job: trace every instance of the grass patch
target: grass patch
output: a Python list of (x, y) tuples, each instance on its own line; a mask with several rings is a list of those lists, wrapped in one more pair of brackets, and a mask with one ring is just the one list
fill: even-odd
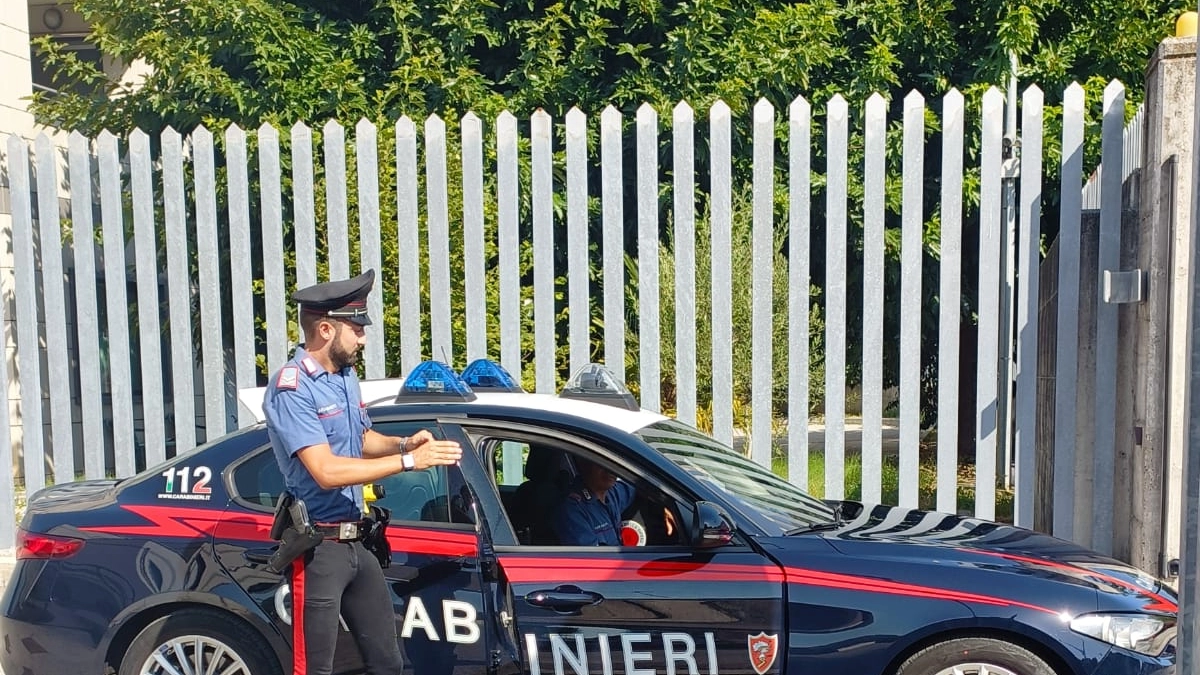
[[(936, 508), (937, 471), (935, 460), (919, 462), (918, 483), (918, 503), (920, 509), (931, 510)], [(897, 455), (885, 455), (882, 460), (881, 475), (881, 504), (898, 504), (900, 477)], [(973, 515), (975, 506), (975, 471), (973, 466), (960, 466), (958, 471), (956, 497), (958, 514)], [(844, 460), (845, 494), (848, 500), (862, 500), (862, 461), (860, 455), (847, 453)], [(808, 458), (808, 480), (807, 493), (822, 498), (825, 491), (825, 464), (823, 454), (811, 453)], [(996, 520), (1000, 522), (1013, 523), (1013, 490), (996, 488)], [(773, 472), (786, 479), (788, 475), (788, 462), (786, 457), (776, 456), (772, 464)]]

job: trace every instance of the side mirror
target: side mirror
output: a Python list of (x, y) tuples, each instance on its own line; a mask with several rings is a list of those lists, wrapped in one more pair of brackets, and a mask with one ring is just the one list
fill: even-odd
[(732, 541), (734, 529), (731, 520), (717, 504), (705, 501), (701, 501), (696, 504), (695, 518), (692, 526), (691, 539), (692, 545), (698, 548), (709, 548), (727, 545)]

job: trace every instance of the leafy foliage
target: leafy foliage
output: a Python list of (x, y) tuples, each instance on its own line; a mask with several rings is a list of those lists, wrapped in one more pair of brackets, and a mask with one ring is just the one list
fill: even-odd
[(111, 81), (46, 40), (41, 44), (72, 78), (89, 79), (112, 97), (66, 94), (39, 98), (34, 108), (43, 121), (82, 131), (175, 128), (236, 123), (253, 127), (265, 121), (289, 124), (296, 120), (416, 117), (473, 110), (486, 119), (508, 107), (520, 116), (540, 107), (560, 117), (572, 104), (592, 113), (611, 103), (625, 110), (646, 101), (662, 109), (682, 99), (703, 109), (720, 97), (738, 113), (761, 96), (782, 107), (799, 93), (821, 102), (837, 91), (857, 102), (873, 91), (896, 94), (915, 88), (937, 95), (953, 86), (968, 90), (1004, 82), (1011, 50), (1021, 63), (1021, 78), (1056, 93), (1070, 81), (1098, 76), (1138, 84), (1151, 51), (1187, 4), (1182, 0), (991, 0), (908, 2), (904, 0), (813, 0), (809, 2), (722, 0), (665, 3), (654, 0), (573, 0), (496, 3), (486, 0), (366, 0), (352, 3), (207, 0), (79, 0), (74, 6), (94, 27), (93, 39), (105, 53), (127, 63), (143, 61), (154, 69), (140, 86)]

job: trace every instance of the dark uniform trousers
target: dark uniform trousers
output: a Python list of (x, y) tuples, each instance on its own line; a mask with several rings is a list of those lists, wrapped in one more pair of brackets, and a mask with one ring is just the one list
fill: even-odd
[(339, 615), (344, 619), (358, 646), (368, 675), (395, 675), (401, 672), (403, 665), (397, 645), (396, 623), (390, 593), (379, 591), (387, 588), (379, 562), (359, 541), (339, 541), (330, 539), (324, 541), (311, 551), (311, 556), (302, 556), (293, 562), (292, 577), (294, 675), (330, 675), (340, 629)]

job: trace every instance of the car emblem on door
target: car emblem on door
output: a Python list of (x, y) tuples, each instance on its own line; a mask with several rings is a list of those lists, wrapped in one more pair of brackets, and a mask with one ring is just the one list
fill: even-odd
[(776, 634), (768, 635), (762, 632), (756, 635), (749, 635), (747, 638), (748, 650), (752, 667), (758, 675), (765, 675), (776, 659), (778, 643), (778, 638)]

